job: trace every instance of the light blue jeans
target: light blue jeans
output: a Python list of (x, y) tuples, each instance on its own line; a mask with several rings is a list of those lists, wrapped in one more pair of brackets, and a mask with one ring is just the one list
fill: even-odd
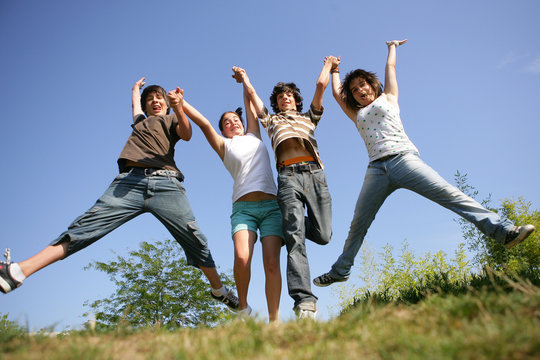
[(141, 214), (148, 212), (154, 215), (169, 231), (184, 250), (188, 264), (198, 267), (215, 267), (205, 236), (200, 230), (193, 214), (182, 183), (176, 177), (164, 176), (144, 176), (144, 169), (135, 168), (128, 172), (120, 173), (105, 192), (88, 211), (74, 220), (67, 230), (50, 244), (54, 245), (69, 241), (67, 257), (88, 246), (123, 224)]
[[(287, 262), (287, 279), (289, 295), (293, 298), (295, 308), (304, 302), (316, 303), (317, 297), (311, 292), (311, 281), (309, 264), (306, 251), (305, 238), (309, 239), (317, 244), (324, 245), (330, 241), (332, 233), (331, 220), (332, 220), (331, 199), (326, 181), (325, 172), (321, 169), (315, 169), (306, 165), (298, 165), (300, 166), (280, 168), (278, 178), (278, 201), (283, 217), (283, 233), (288, 253)], [(305, 218), (306, 207), (308, 216)]]
[(384, 201), (391, 193), (400, 188), (409, 189), (429, 199), (454, 212), (474, 224), (481, 231), (488, 236), (503, 242), (507, 233), (514, 225), (508, 220), (504, 220), (497, 214), (486, 209), (480, 204), (443, 179), (438, 173), (425, 163), (421, 159), (415, 151), (371, 162), (368, 167), (360, 194), (358, 198), (351, 226), (342, 253), (332, 267), (330, 274), (337, 278), (344, 278), (349, 276), (356, 256), (362, 244), (367, 231)]

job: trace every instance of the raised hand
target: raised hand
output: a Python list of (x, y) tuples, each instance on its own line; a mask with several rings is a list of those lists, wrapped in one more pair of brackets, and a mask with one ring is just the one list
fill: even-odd
[(171, 107), (174, 107), (178, 105), (182, 106), (183, 104), (183, 95), (184, 91), (178, 87), (174, 90), (169, 91), (168, 96)]
[(331, 66), (331, 71), (333, 71), (339, 68), (340, 60), (340, 55), (339, 57), (331, 56), (326, 56), (324, 59), (324, 63), (326, 64), (330, 64)]
[(246, 71), (242, 68), (235, 66), (231, 69), (235, 73), (231, 76), (236, 80), (237, 83), (243, 83), (247, 77), (247, 75)]
[(137, 81), (134, 85), (133, 90), (138, 90), (139, 92), (141, 88), (146, 84), (145, 81), (145, 77), (143, 77)]
[(405, 40), (398, 40), (386, 41), (387, 46), (395, 45), (396, 47), (400, 45), (402, 45), (406, 43), (408, 39), (403, 39)]

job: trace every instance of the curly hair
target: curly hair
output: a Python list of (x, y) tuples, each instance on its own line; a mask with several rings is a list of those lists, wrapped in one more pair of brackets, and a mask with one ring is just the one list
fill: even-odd
[(245, 125), (243, 120), (242, 117), (243, 109), (240, 107), (239, 107), (234, 111), (227, 111), (222, 114), (219, 120), (218, 126), (219, 126), (220, 131), (223, 131), (223, 120), (226, 114), (231, 113), (236, 114), (239, 118), (243, 125), (245, 130)]
[(373, 88), (377, 95), (377, 97), (381, 95), (383, 90), (383, 87), (375, 73), (363, 70), (364, 69), (356, 69), (346, 74), (341, 89), (340, 94), (343, 99), (349, 108), (354, 109), (358, 109), (362, 107), (354, 98), (352, 92), (350, 88), (351, 82), (356, 78), (361, 78), (364, 80)]
[(167, 94), (167, 93), (161, 86), (157, 85), (151, 85), (146, 87), (143, 91), (141, 95), (140, 101), (143, 111), (147, 116), (146, 105), (146, 99), (151, 93), (155, 92), (162, 95), (165, 100), (167, 104), (167, 109), (166, 114), (170, 114), (170, 107), (169, 100)]
[(296, 104), (296, 108), (298, 112), (301, 112), (303, 107), (303, 102), (302, 104), (303, 99), (300, 93), (300, 89), (296, 85), (295, 83), (288, 83), (278, 82), (273, 89), (272, 93), (270, 97), (271, 106), (274, 112), (277, 113), (281, 112), (277, 104), (277, 98), (279, 94), (288, 92), (293, 93)]

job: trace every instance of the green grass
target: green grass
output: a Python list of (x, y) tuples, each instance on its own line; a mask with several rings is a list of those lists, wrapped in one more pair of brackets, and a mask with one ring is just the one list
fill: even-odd
[(340, 316), (327, 322), (300, 321), (269, 325), (253, 321), (238, 321), (215, 328), (181, 329), (170, 331), (151, 329), (132, 331), (125, 330), (99, 334), (88, 331), (76, 332), (52, 338), (41, 336), (0, 336), (0, 359), (7, 359), (253, 359), (540, 359), (540, 288), (530, 281), (506, 279), (504, 286), (494, 281), (489, 286), (469, 287), (468, 291), (429, 291), (413, 303), (401, 301), (381, 302), (375, 297), (366, 297)]

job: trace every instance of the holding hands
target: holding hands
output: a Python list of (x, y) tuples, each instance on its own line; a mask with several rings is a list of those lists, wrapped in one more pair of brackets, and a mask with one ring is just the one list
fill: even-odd
[(171, 107), (175, 107), (178, 106), (182, 107), (183, 105), (183, 95), (184, 91), (178, 87), (174, 90), (169, 91), (168, 96)]
[(247, 79), (248, 79), (246, 71), (242, 68), (235, 66), (231, 70), (235, 73), (231, 76), (236, 80), (237, 83), (242, 83)]
[(326, 56), (324, 59), (324, 63), (326, 64), (330, 64), (331, 66), (330, 72), (339, 72), (340, 56), (339, 57), (331, 56)]

